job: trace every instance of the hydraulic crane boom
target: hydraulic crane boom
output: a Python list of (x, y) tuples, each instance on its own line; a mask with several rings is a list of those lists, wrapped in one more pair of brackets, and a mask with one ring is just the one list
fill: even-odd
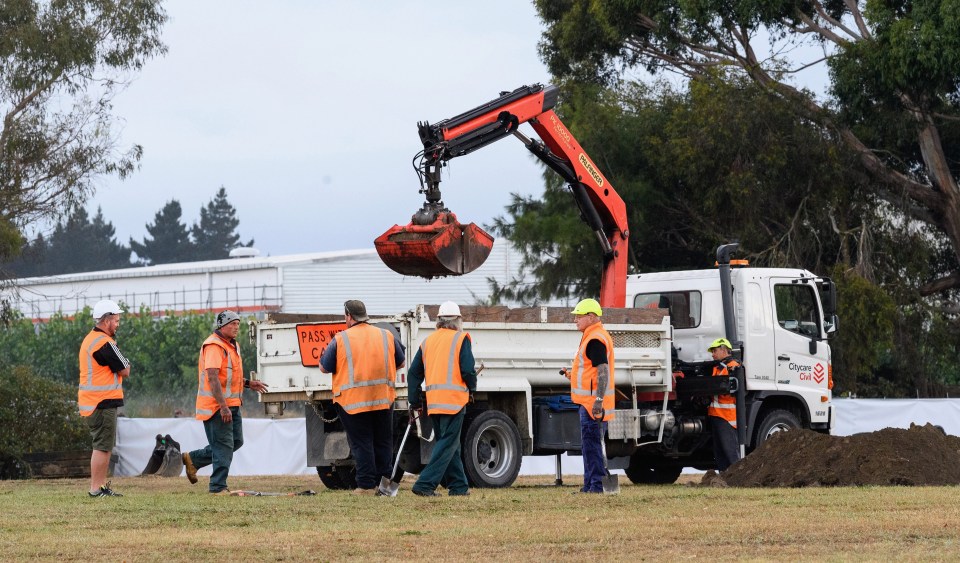
[[(522, 87), (467, 112), (432, 125), (426, 122), (418, 123), (419, 134), (425, 149), (414, 158), (426, 201), (407, 227), (394, 226), (375, 240), (375, 244), (383, 262), (398, 273), (426, 277), (466, 274), (479, 267), (489, 254), (493, 243), (492, 237), (474, 224), (462, 225), (443, 204), (439, 187), (441, 170), (447, 161), (465, 155), (510, 135), (520, 139), (526, 148), (566, 180), (583, 219), (596, 235), (604, 254), (600, 301), (603, 306), (625, 307), (628, 230), (625, 204), (553, 110), (558, 96), (557, 87), (536, 85)], [(522, 123), (529, 123), (541, 140), (532, 139), (517, 130)]]

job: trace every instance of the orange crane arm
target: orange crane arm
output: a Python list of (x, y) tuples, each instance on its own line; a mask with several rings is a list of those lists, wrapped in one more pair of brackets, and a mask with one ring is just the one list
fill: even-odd
[[(624, 202), (553, 110), (559, 93), (555, 86), (535, 84), (504, 93), (498, 98), (464, 113), (432, 125), (426, 122), (418, 123), (419, 134), (424, 147), (418, 158), (417, 170), (421, 180), (421, 193), (426, 194), (426, 202), (407, 227), (395, 227), (377, 239), (380, 255), (390, 267), (405, 274), (404, 267), (424, 276), (423, 263), (418, 264), (420, 270), (402, 262), (401, 245), (423, 244), (423, 238), (415, 242), (409, 239), (426, 230), (444, 230), (444, 237), (449, 240), (451, 232), (465, 240), (469, 238), (466, 230), (451, 230), (449, 226), (456, 218), (443, 205), (439, 188), (441, 168), (447, 161), (467, 154), (510, 135), (520, 138), (526, 148), (566, 180), (583, 219), (595, 233), (604, 252), (604, 265), (601, 280), (600, 304), (609, 307), (625, 307), (625, 301), (629, 235), (626, 210)], [(529, 123), (542, 140), (530, 139), (517, 129), (522, 123)], [(435, 249), (438, 255), (451, 250), (452, 244), (445, 242)], [(425, 272), (429, 275), (448, 275), (467, 271), (454, 272), (452, 267), (446, 271)], [(388, 234), (400, 242), (387, 243)], [(462, 248), (457, 247), (461, 255), (468, 252)]]

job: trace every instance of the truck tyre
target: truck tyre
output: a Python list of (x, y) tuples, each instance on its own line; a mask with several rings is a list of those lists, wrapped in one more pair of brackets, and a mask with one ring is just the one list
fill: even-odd
[(775, 433), (792, 429), (796, 429), (801, 427), (800, 421), (795, 414), (790, 411), (782, 409), (776, 409), (768, 412), (761, 419), (757, 426), (757, 431), (754, 442), (754, 449), (759, 447)]
[(683, 467), (672, 465), (660, 465), (653, 463), (648, 459), (646, 459), (638, 452), (632, 455), (628, 466), (624, 471), (633, 484), (674, 484), (682, 472)]
[(487, 410), (468, 421), (468, 426), (464, 434), (462, 446), (462, 455), (465, 472), (471, 486), (479, 488), (498, 488), (511, 486), (518, 475), (522, 459), (520, 434), (516, 426), (509, 417), (498, 411)]
[(351, 490), (356, 488), (356, 478), (355, 480), (356, 471), (355, 466), (318, 466), (316, 469), (321, 481), (328, 489), (335, 490)]

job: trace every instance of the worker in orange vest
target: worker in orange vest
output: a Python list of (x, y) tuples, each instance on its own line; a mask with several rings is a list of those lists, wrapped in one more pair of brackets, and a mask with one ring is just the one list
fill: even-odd
[(352, 456), (356, 465), (356, 483), (355, 494), (375, 495), (382, 476), (392, 478), (393, 432), (392, 406), (395, 399), (396, 370), (405, 364), (404, 348), (392, 331), (370, 326), (365, 304), (358, 300), (347, 300), (344, 305), (344, 317), (348, 329), (338, 333), (326, 348), (320, 360), (320, 371), (332, 374), (332, 386), (334, 406), (346, 432)]
[(90, 497), (118, 497), (123, 495), (112, 490), (107, 479), (110, 457), (116, 441), (117, 409), (124, 405), (122, 383), (130, 373), (130, 363), (122, 354), (116, 344), (115, 338), (120, 322), (121, 308), (112, 300), (101, 300), (95, 304), (92, 313), (97, 325), (83, 339), (79, 352), (79, 376), (78, 405), (81, 416), (85, 418), (91, 433), (92, 441)]
[(613, 340), (600, 321), (602, 310), (599, 302), (593, 299), (583, 299), (572, 310), (577, 328), (583, 334), (571, 369), (565, 369), (564, 374), (571, 382), (571, 400), (579, 406), (582, 453), (584, 469), (584, 483), (580, 493), (603, 493), (602, 478), (608, 475), (604, 462), (602, 442), (606, 431), (606, 421), (612, 420), (615, 404), (614, 369), (615, 365)]
[(424, 402), (420, 387), (424, 384), (427, 413), (430, 417), (436, 437), (430, 460), (411, 489), (414, 494), (427, 497), (440, 496), (435, 490), (442, 482), (447, 489), (449, 496), (465, 496), (470, 494), (462, 460), (460, 436), (467, 405), (475, 393), (477, 379), (470, 335), (462, 330), (462, 316), (458, 305), (450, 300), (440, 305), (435, 331), (422, 342), (408, 370), (408, 396), (412, 419), (422, 415)]
[[(712, 434), (715, 457), (718, 471), (722, 472), (740, 459), (740, 452), (737, 433), (736, 404), (735, 398), (729, 394), (713, 396), (707, 412)], [(712, 376), (732, 376), (732, 370), (740, 365), (738, 361), (731, 356), (732, 344), (725, 338), (720, 338), (713, 341), (708, 349), (716, 362), (712, 372)]]
[(196, 418), (202, 420), (208, 443), (204, 448), (181, 454), (187, 477), (191, 484), (197, 483), (197, 469), (213, 465), (208, 491), (213, 494), (230, 495), (227, 480), (234, 453), (244, 444), (241, 411), (243, 389), (248, 388), (260, 393), (267, 390), (267, 385), (260, 381), (244, 379), (242, 361), (237, 340), (240, 328), (240, 317), (235, 311), (225, 310), (216, 315), (216, 330), (203, 342), (198, 362), (198, 390), (196, 402)]

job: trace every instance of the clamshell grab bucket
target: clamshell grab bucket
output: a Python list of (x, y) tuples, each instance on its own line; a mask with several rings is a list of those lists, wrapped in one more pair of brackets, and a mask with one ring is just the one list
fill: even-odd
[(391, 269), (403, 275), (429, 278), (467, 274), (479, 268), (487, 259), (492, 249), (494, 238), (474, 223), (464, 225), (458, 222), (454, 213), (440, 213), (434, 223), (427, 225), (409, 224), (405, 226), (395, 225), (376, 239), (374, 243), (381, 260)]

